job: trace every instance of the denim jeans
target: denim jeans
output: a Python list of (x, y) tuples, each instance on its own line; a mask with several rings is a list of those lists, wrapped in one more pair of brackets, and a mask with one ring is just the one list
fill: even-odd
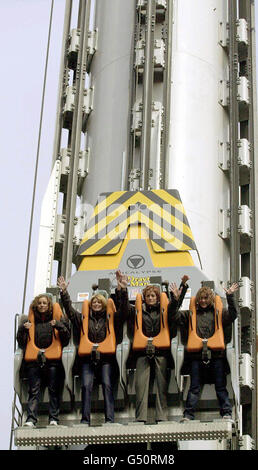
[(42, 368), (37, 365), (28, 367), (27, 373), (29, 385), (29, 396), (27, 408), (27, 421), (32, 421), (35, 425), (37, 421), (38, 410), (38, 406), (40, 398), (40, 390), (42, 384), (48, 386), (49, 400), (49, 421), (54, 420), (58, 422), (60, 399), (60, 379), (61, 381), (60, 367), (56, 365), (47, 364)]
[[(218, 358), (211, 360), (209, 367), (214, 379), (216, 393), (219, 403), (221, 417), (227, 414), (231, 415), (232, 409), (228, 394), (226, 387), (227, 382), (224, 363), (224, 359)], [(208, 366), (204, 366), (200, 360), (193, 360), (191, 363), (191, 372), (190, 370), (191, 383), (189, 391), (187, 396), (186, 407), (184, 412), (184, 416), (194, 420), (194, 413), (198, 402), (201, 389), (201, 378), (202, 368)]]
[(101, 381), (104, 399), (105, 419), (106, 422), (114, 422), (114, 400), (112, 379), (113, 371), (112, 364), (108, 363), (100, 364), (96, 366), (89, 362), (82, 363), (82, 372), (81, 376), (82, 384), (82, 420), (90, 423), (91, 400), (94, 378), (95, 374), (100, 374)]

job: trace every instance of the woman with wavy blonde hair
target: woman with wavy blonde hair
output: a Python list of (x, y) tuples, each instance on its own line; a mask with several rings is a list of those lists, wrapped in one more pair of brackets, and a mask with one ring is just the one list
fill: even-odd
[[(68, 320), (63, 315), (60, 320), (53, 319), (53, 303), (51, 298), (46, 294), (38, 294), (29, 305), (34, 314), (35, 334), (35, 344), (40, 350), (37, 359), (25, 363), (25, 368), (29, 386), (29, 395), (27, 407), (27, 418), (25, 426), (33, 427), (37, 424), (38, 407), (40, 396), (41, 385), (45, 383), (48, 387), (49, 397), (49, 425), (57, 425), (59, 420), (59, 408), (61, 385), (63, 374), (62, 360), (45, 359), (44, 351), (52, 344), (54, 332), (54, 328), (58, 330), (59, 335), (62, 347), (66, 346), (69, 342), (70, 338), (70, 329)], [(20, 348), (26, 349), (29, 338), (29, 334), (32, 324), (27, 316), (18, 328), (17, 337), (17, 341)]]
[(31, 303), (30, 306), (34, 312), (38, 310), (40, 301), (43, 298), (45, 298), (47, 302), (47, 311), (51, 313), (53, 310), (53, 304), (52, 300), (50, 296), (45, 294), (40, 294), (36, 296)]
[(205, 286), (201, 288), (197, 291), (195, 302), (197, 306), (202, 306), (203, 302), (204, 303), (208, 305), (214, 305), (215, 299), (215, 295), (214, 293), (209, 287)]
[[(194, 420), (195, 416), (195, 412), (199, 398), (203, 379), (208, 373), (214, 383), (219, 405), (221, 418), (231, 419), (232, 415), (232, 406), (229, 399), (228, 392), (226, 387), (227, 383), (226, 376), (228, 372), (225, 347), (217, 349), (211, 349), (209, 357), (203, 357), (202, 350), (191, 352), (186, 351), (185, 374), (190, 375), (191, 382), (187, 397), (185, 410), (182, 422)], [(215, 294), (209, 287), (205, 286), (199, 289), (196, 295), (195, 301), (196, 305), (196, 333), (200, 339), (206, 340), (214, 335), (215, 331)], [(172, 314), (173, 322), (180, 327), (181, 333), (185, 336), (189, 335), (189, 323), (192, 324), (192, 312), (189, 310), (179, 310), (177, 302), (180, 295), (180, 291), (174, 283), (172, 290), (175, 300), (172, 307)], [(222, 329), (231, 326), (237, 317), (237, 309), (234, 297), (235, 292), (238, 290), (238, 283), (233, 283), (228, 289), (224, 289), (227, 300), (228, 308), (223, 308), (221, 312), (221, 317)]]

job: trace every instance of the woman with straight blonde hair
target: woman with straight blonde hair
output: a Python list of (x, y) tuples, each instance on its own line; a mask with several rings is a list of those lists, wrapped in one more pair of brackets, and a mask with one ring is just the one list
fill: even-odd
[[(90, 354), (79, 356), (79, 360), (81, 371), (82, 397), (82, 413), (81, 424), (90, 425), (91, 400), (94, 378), (96, 376), (101, 383), (103, 392), (105, 412), (105, 423), (114, 423), (114, 396), (113, 391), (114, 375), (116, 364), (116, 359), (115, 354), (101, 354), (100, 352), (98, 356)], [(106, 339), (108, 325), (107, 310), (107, 301), (103, 295), (99, 294), (94, 294), (89, 303), (88, 330), (88, 337), (89, 341), (95, 344), (101, 343)], [(67, 289), (68, 284), (61, 275), (57, 282), (60, 289), (61, 299), (67, 315), (71, 321), (77, 333), (83, 332), (83, 318), (82, 314), (74, 309)], [(115, 332), (121, 320), (115, 312), (114, 320)]]

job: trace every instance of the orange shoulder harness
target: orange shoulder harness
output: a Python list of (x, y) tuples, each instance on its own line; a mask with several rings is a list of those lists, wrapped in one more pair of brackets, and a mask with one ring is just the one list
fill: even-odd
[[(107, 316), (108, 326), (106, 334), (106, 338), (100, 343), (98, 343), (97, 348), (98, 351), (103, 354), (114, 354), (116, 351), (116, 340), (114, 326), (114, 317), (116, 309), (114, 303), (112, 299), (108, 299), (107, 304)], [(89, 309), (89, 301), (85, 300), (83, 303), (82, 313), (83, 317), (83, 331), (81, 331), (81, 335), (79, 347), (78, 352), (79, 356), (90, 355), (95, 344), (89, 340), (88, 335)]]
[[(168, 299), (166, 293), (161, 293), (160, 300), (160, 331), (158, 335), (153, 338), (152, 344), (156, 347), (162, 349), (166, 349), (170, 348), (170, 336), (169, 332), (167, 311), (168, 303)], [(133, 350), (142, 350), (146, 349), (149, 338), (143, 334), (142, 327), (142, 298), (141, 294), (137, 294), (136, 299), (135, 307), (136, 311), (133, 346)]]
[[(215, 314), (215, 330), (214, 335), (208, 338), (207, 347), (213, 350), (224, 350), (225, 348), (223, 327), (222, 326), (222, 314), (223, 306), (221, 298), (217, 294), (215, 297), (214, 316)], [(203, 346), (203, 339), (197, 335), (197, 317), (196, 308), (195, 297), (192, 297), (190, 303), (189, 331), (187, 346), (187, 351), (192, 352), (196, 352), (202, 350)]]
[[(62, 347), (61, 343), (57, 329), (55, 329), (55, 333), (52, 338), (52, 342), (50, 346), (44, 350), (39, 348), (35, 344), (35, 322), (34, 313), (32, 309), (29, 310), (28, 320), (32, 325), (29, 330), (29, 336), (24, 357), (25, 361), (36, 361), (38, 356), (38, 351), (44, 351), (45, 357), (50, 360), (57, 360), (61, 359), (62, 355)], [(53, 306), (53, 318), (57, 321), (61, 320), (62, 315), (62, 311), (60, 305), (56, 302)]]

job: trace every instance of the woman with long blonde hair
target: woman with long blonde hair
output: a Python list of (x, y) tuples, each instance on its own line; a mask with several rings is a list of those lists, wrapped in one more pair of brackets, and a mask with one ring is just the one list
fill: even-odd
[[(115, 354), (100, 354), (98, 358), (91, 355), (86, 355), (79, 358), (81, 368), (82, 400), (82, 413), (81, 424), (90, 425), (91, 400), (94, 377), (98, 378), (102, 385), (104, 399), (105, 413), (105, 423), (114, 423), (114, 396), (113, 392), (114, 380), (114, 375), (116, 364)], [(107, 302), (104, 296), (100, 294), (94, 294), (89, 303), (90, 310), (88, 324), (88, 338), (93, 343), (100, 343), (105, 340), (107, 332)], [(61, 299), (67, 315), (70, 319), (77, 333), (83, 331), (83, 321), (82, 314), (74, 309), (67, 289), (68, 285), (65, 280), (61, 275), (57, 282), (60, 289)], [(122, 321), (115, 312), (115, 331), (117, 325)]]

